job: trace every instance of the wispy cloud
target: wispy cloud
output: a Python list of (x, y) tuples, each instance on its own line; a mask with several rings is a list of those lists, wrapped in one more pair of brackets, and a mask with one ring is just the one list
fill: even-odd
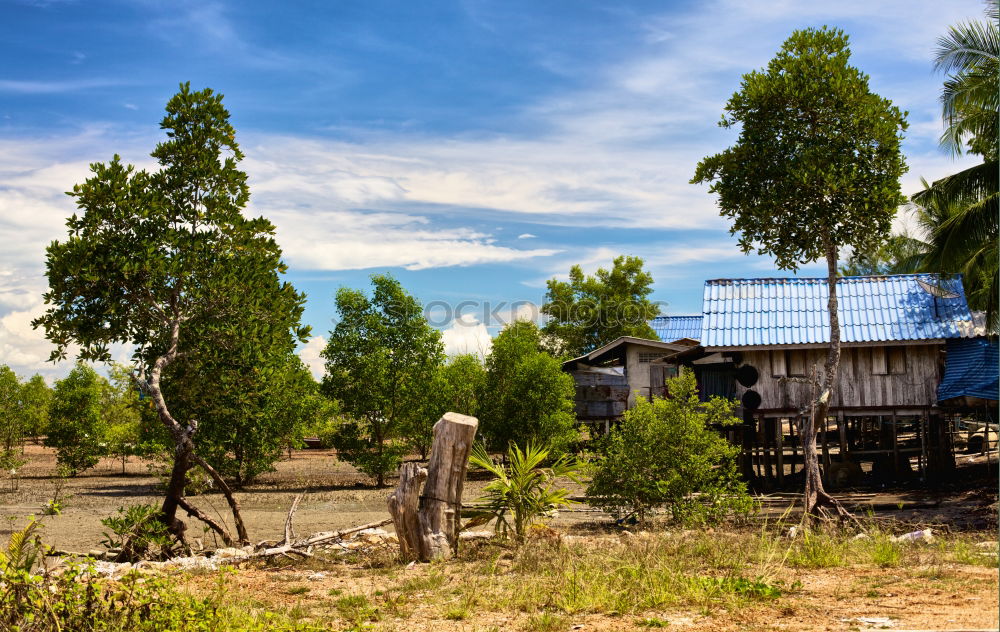
[(0, 92), (29, 95), (52, 94), (83, 91), (124, 85), (124, 81), (113, 79), (85, 79), (63, 80), (18, 80), (0, 79)]

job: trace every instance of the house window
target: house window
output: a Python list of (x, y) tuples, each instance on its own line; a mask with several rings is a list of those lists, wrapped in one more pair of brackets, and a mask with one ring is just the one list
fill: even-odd
[(871, 349), (872, 367), (872, 375), (884, 375), (888, 374), (888, 367), (885, 347), (874, 347)]
[(806, 376), (806, 351), (797, 350), (786, 351), (786, 365), (789, 376), (802, 377)]
[(889, 347), (887, 351), (888, 359), (888, 369), (891, 374), (906, 374), (906, 355), (904, 346)]
[(784, 350), (777, 350), (770, 353), (772, 368), (772, 377), (783, 377), (787, 375), (786, 366), (786, 356)]
[(639, 363), (649, 363), (654, 361), (664, 356), (664, 353), (660, 352), (639, 352)]

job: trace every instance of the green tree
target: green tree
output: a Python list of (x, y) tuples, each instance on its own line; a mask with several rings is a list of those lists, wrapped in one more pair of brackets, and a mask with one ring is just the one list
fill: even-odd
[(336, 443), (338, 454), (383, 486), (386, 475), (398, 469), (405, 447), (405, 432), (431, 426), (437, 419), (427, 417), (426, 392), (444, 358), (441, 334), (427, 323), (419, 303), (390, 275), (372, 275), (373, 290), (371, 299), (359, 290), (341, 288), (336, 294), (336, 306), (340, 317), (322, 354), (326, 362), (326, 372), (322, 384), (323, 393), (337, 401), (349, 420), (342, 425)]
[(403, 431), (412, 447), (420, 453), (422, 459), (426, 458), (433, 439), (433, 424), (427, 424), (427, 420), (437, 420), (446, 412), (454, 412), (471, 416), (478, 416), (478, 398), (484, 383), (486, 374), (482, 361), (476, 354), (461, 354), (449, 359), (447, 363), (438, 367), (426, 388), (423, 402), (426, 412), (415, 419), (415, 425)]
[(26, 432), (25, 405), (23, 398), (24, 388), (15, 372), (6, 365), (0, 365), (0, 468), (7, 469), (16, 469), (21, 463), (20, 455)]
[(70, 344), (78, 344), (82, 359), (108, 361), (111, 343), (132, 344), (138, 383), (149, 396), (172, 444), (172, 468), (162, 508), (162, 520), (181, 538), (184, 526), (176, 517), (178, 506), (213, 527), (227, 543), (233, 539), (223, 526), (183, 498), (187, 471), (196, 465), (208, 472), (227, 496), (240, 540), (248, 540), (237, 504), (223, 478), (196, 452), (200, 417), (178, 417), (172, 413), (162, 383), (168, 373), (187, 363), (202, 363), (234, 353), (250, 340), (283, 339), (291, 335), (304, 340), (309, 331), (299, 326), (304, 296), (279, 278), (285, 270), (270, 221), (242, 215), (249, 198), (246, 174), (236, 168), (243, 157), (221, 96), (208, 89), (193, 92), (186, 83), (168, 103), (161, 125), (168, 137), (151, 152), (161, 168), (151, 173), (122, 163), (117, 155), (108, 163), (92, 164), (92, 177), (71, 192), (82, 214), (69, 218), (67, 240), (54, 242), (47, 248), (48, 310), (34, 322), (57, 347), (51, 359), (64, 358)]
[(480, 429), (489, 450), (505, 452), (510, 444), (549, 446), (554, 455), (561, 455), (578, 437), (574, 412), (575, 385), (571, 376), (562, 371), (560, 362), (543, 349), (542, 334), (534, 322), (516, 321), (503, 329), (494, 341), (490, 355), (486, 359), (486, 375), (478, 398)]
[(694, 373), (685, 370), (679, 377), (668, 380), (669, 398), (639, 399), (637, 403), (599, 444), (593, 477), (587, 491), (590, 502), (607, 510), (618, 519), (636, 515), (640, 523), (644, 523), (652, 510), (666, 506), (676, 521), (701, 522), (715, 519), (735, 511), (747, 511), (750, 507), (750, 499), (737, 468), (738, 447), (731, 444), (713, 429), (741, 423), (733, 414), (735, 402), (715, 397), (705, 404), (699, 400)]
[(22, 399), (24, 407), (25, 423), (25, 431), (28, 436), (36, 438), (45, 434), (48, 430), (49, 411), (52, 398), (52, 390), (41, 375), (35, 373), (22, 387)]
[(286, 448), (300, 440), (304, 428), (313, 422), (321, 403), (316, 382), (293, 350), (291, 338), (276, 344), (269, 340), (264, 344), (245, 344), (234, 352), (186, 363), (167, 375), (170, 379), (164, 388), (165, 395), (172, 403), (172, 411), (183, 417), (197, 417), (200, 421), (198, 454), (236, 487), (246, 486), (262, 473), (272, 470)]
[(692, 183), (711, 183), (710, 192), (716, 194), (721, 214), (733, 220), (731, 232), (738, 235), (741, 249), (773, 256), (780, 269), (797, 270), (799, 265), (824, 258), (827, 264), (828, 312), (830, 336), (827, 358), (801, 432), (807, 471), (804, 504), (807, 515), (825, 514), (829, 506), (846, 515), (842, 507), (823, 490), (815, 447), (816, 429), (826, 421), (830, 395), (836, 387), (840, 355), (840, 329), (837, 313), (837, 265), (839, 249), (848, 246), (864, 251), (888, 236), (897, 207), (906, 201), (899, 191), (899, 179), (906, 169), (900, 150), (906, 115), (885, 99), (870, 91), (867, 76), (849, 64), (848, 38), (841, 30), (824, 28), (795, 31), (764, 70), (744, 74), (740, 90), (729, 99), (721, 127), (740, 127), (738, 143), (718, 154), (705, 158), (698, 166)]
[(110, 373), (110, 380), (103, 392), (102, 410), (103, 422), (102, 442), (104, 455), (120, 460), (122, 467), (122, 474), (126, 474), (126, 465), (129, 457), (146, 455), (149, 451), (141, 442), (142, 404), (139, 394), (132, 377), (130, 368), (119, 364), (113, 364)]
[(961, 273), (971, 308), (986, 311), (992, 331), (998, 331), (1000, 320), (997, 304), (1000, 282), (997, 245), (1000, 232), (998, 221), (1000, 198), (1000, 164), (998, 158), (1000, 103), (1000, 6), (996, 0), (988, 0), (985, 21), (970, 21), (951, 27), (946, 35), (939, 39), (935, 57), (935, 69), (947, 74), (941, 96), (945, 131), (942, 137), (943, 148), (955, 155), (969, 153), (982, 156), (983, 162), (935, 182), (913, 196), (914, 202), (925, 209), (937, 210), (929, 216), (936, 221), (926, 223), (928, 246), (922, 269), (932, 272)]
[(599, 268), (593, 276), (585, 275), (579, 265), (574, 265), (570, 270), (568, 282), (551, 279), (547, 282), (547, 292), (541, 312), (549, 317), (542, 331), (557, 341), (558, 353), (574, 356), (589, 352), (622, 336), (658, 339), (648, 322), (659, 314), (659, 307), (648, 299), (652, 291), (653, 277), (643, 269), (644, 262), (640, 257), (620, 256), (614, 259), (612, 270)]
[(73, 475), (94, 467), (105, 453), (103, 442), (106, 430), (105, 407), (109, 385), (91, 366), (78, 362), (66, 377), (55, 383), (50, 414), (50, 428), (44, 444), (57, 450), (57, 462)]

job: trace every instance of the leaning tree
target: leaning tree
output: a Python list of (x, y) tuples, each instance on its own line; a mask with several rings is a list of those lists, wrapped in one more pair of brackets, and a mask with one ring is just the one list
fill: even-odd
[(847, 513), (823, 488), (815, 445), (817, 429), (826, 423), (831, 398), (837, 384), (841, 335), (838, 317), (837, 263), (842, 247), (869, 248), (888, 235), (897, 207), (904, 203), (898, 180), (906, 168), (900, 149), (906, 114), (870, 90), (867, 76), (849, 64), (848, 38), (841, 30), (825, 28), (795, 31), (764, 70), (744, 74), (740, 90), (729, 99), (721, 127), (740, 127), (737, 144), (700, 162), (691, 183), (711, 183), (709, 191), (717, 195), (721, 215), (732, 219), (731, 233), (738, 234), (741, 250), (773, 256), (780, 269), (795, 271), (803, 264), (825, 258), (828, 271), (829, 346), (823, 370), (817, 373), (801, 431), (806, 471), (804, 502), (806, 516), (827, 516), (831, 507), (841, 516)]
[(51, 360), (65, 359), (70, 345), (78, 345), (80, 359), (108, 361), (112, 344), (132, 345), (136, 384), (148, 395), (172, 442), (172, 468), (160, 517), (182, 541), (184, 526), (175, 516), (179, 507), (210, 525), (228, 542), (234, 541), (225, 526), (192, 505), (184, 497), (186, 474), (193, 467), (201, 466), (228, 497), (239, 541), (248, 541), (238, 505), (225, 480), (197, 451), (198, 418), (178, 418), (172, 413), (161, 382), (172, 369), (187, 362), (201, 362), (230, 354), (253, 340), (252, 353), (269, 341), (285, 343), (290, 335), (304, 340), (309, 331), (299, 326), (304, 296), (279, 278), (285, 269), (271, 223), (263, 218), (247, 218), (242, 212), (249, 198), (246, 174), (236, 168), (243, 157), (221, 96), (208, 89), (192, 92), (186, 83), (169, 101), (161, 125), (168, 137), (151, 152), (161, 167), (151, 173), (123, 163), (117, 154), (109, 163), (92, 164), (92, 176), (70, 192), (82, 214), (74, 214), (67, 222), (69, 236), (47, 248), (48, 310), (34, 322), (56, 346)]

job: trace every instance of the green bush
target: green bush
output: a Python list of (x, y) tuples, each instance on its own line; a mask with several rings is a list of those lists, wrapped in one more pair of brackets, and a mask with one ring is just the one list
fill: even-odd
[(512, 535), (518, 540), (522, 540), (529, 527), (557, 508), (571, 504), (567, 489), (555, 486), (555, 478), (566, 477), (575, 479), (581, 467), (574, 457), (563, 456), (547, 467), (542, 466), (549, 458), (550, 450), (530, 444), (524, 450), (513, 444), (507, 449), (508, 467), (494, 462), (482, 444), (476, 444), (470, 457), (470, 463), (483, 468), (497, 477), (485, 487), (484, 500), (488, 505), (481, 515), (496, 518), (495, 528), (498, 535), (505, 537)]
[(736, 464), (739, 448), (728, 443), (713, 427), (734, 425), (740, 421), (732, 415), (735, 403), (721, 398), (712, 398), (707, 404), (699, 401), (695, 376), (686, 370), (682, 375), (667, 382), (670, 398), (640, 399), (635, 407), (627, 411), (622, 422), (599, 443), (594, 475), (587, 491), (592, 503), (605, 509), (618, 518), (635, 515), (640, 522), (645, 522), (651, 511), (660, 507), (667, 507), (673, 519), (685, 522), (703, 522), (717, 519), (735, 512), (748, 512), (752, 507), (752, 502), (737, 471)]
[(131, 505), (127, 507), (120, 507), (116, 515), (102, 519), (101, 524), (110, 529), (111, 533), (105, 532), (102, 542), (107, 548), (120, 550), (117, 560), (135, 561), (145, 559), (164, 559), (171, 556), (174, 543), (173, 537), (169, 534), (167, 526), (160, 521), (160, 509), (152, 505)]
[(397, 471), (406, 452), (406, 446), (397, 442), (383, 441), (373, 438), (373, 425), (357, 420), (345, 420), (332, 435), (332, 442), (337, 451), (338, 458), (348, 462), (361, 472), (375, 479), (378, 485), (382, 485), (387, 474)]

